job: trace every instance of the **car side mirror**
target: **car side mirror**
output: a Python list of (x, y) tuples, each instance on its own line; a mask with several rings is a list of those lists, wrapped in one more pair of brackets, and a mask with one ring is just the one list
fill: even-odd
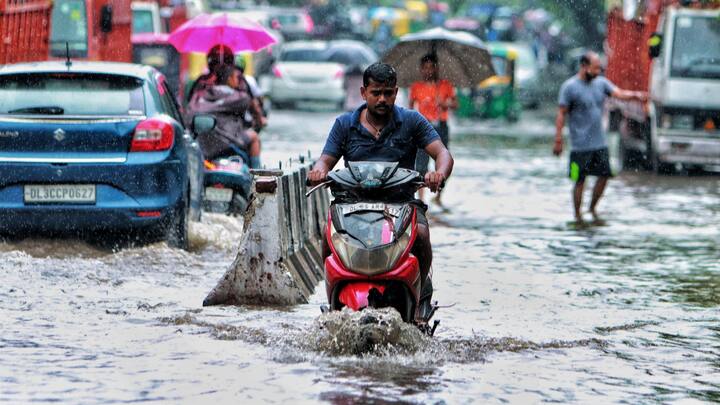
[(108, 33), (112, 31), (112, 14), (113, 16), (112, 6), (108, 4), (103, 5), (101, 9), (100, 26), (101, 32)]
[(205, 114), (200, 114), (193, 117), (192, 122), (192, 129), (195, 134), (201, 134), (208, 133), (214, 129), (217, 122), (215, 117), (211, 115)]
[(650, 58), (655, 58), (659, 56), (661, 52), (663, 36), (659, 33), (655, 33), (648, 39), (649, 54)]

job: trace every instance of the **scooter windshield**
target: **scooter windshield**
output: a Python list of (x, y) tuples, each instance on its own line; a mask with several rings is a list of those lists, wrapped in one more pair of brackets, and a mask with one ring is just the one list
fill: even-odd
[(384, 184), (386, 180), (394, 174), (397, 168), (397, 163), (393, 162), (349, 162), (349, 168), (353, 177), (364, 188), (373, 188), (378, 187)]
[(391, 204), (366, 202), (353, 204), (339, 204), (335, 206), (335, 216), (333, 220), (337, 229), (342, 229), (353, 241), (358, 242), (366, 249), (371, 249), (394, 242), (399, 235), (404, 231), (410, 220), (409, 216), (411, 209), (407, 206)]

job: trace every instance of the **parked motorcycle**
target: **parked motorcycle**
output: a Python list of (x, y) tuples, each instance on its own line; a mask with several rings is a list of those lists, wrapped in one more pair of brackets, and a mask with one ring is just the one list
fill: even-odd
[(334, 199), (329, 211), (329, 217), (325, 237), (332, 253), (324, 261), (326, 290), (329, 304), (324, 310), (339, 310), (346, 306), (356, 311), (369, 307), (374, 308), (393, 307), (400, 313), (404, 321), (413, 323), (430, 335), (434, 333), (438, 320), (432, 327), (428, 325), (438, 306), (428, 300), (421, 301), (421, 274), (418, 259), (411, 253), (417, 234), (416, 208), (407, 201), (397, 201), (397, 195), (411, 195), (424, 184), (421, 175), (416, 171), (400, 168), (396, 162), (348, 162), (348, 167), (328, 173), (328, 180), (309, 191), (308, 195), (323, 186), (329, 186)]

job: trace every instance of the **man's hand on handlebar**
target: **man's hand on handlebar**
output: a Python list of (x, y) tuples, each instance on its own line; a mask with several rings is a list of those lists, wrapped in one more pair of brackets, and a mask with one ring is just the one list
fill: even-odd
[(314, 165), (311, 171), (308, 172), (307, 180), (312, 187), (323, 182), (327, 180), (327, 175), (330, 170), (334, 167), (338, 160), (339, 159), (326, 154), (322, 154), (318, 160)]
[(425, 176), (424, 181), (428, 188), (433, 192), (439, 191), (442, 187), (446, 179), (445, 175), (439, 172), (433, 171), (431, 172), (427, 172)]
[(307, 179), (311, 186), (314, 186), (323, 182), (327, 179), (328, 170), (325, 169), (316, 165), (309, 173), (308, 171)]

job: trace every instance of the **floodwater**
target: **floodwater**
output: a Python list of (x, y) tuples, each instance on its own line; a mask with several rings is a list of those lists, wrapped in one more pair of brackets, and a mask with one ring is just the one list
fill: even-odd
[[(357, 354), (352, 326), (358, 314), (338, 313), (320, 317), (319, 305), (324, 302), (323, 289), (318, 287), (309, 304), (285, 308), (253, 307), (201, 307), (202, 300), (227, 269), (242, 231), (241, 220), (206, 213), (201, 224), (193, 224), (191, 252), (169, 249), (164, 243), (115, 250), (73, 240), (33, 240), (0, 242), (0, 403), (48, 402), (79, 403), (155, 402), (166, 403), (314, 402), (531, 403), (691, 403), (720, 401), (720, 266), (719, 262), (720, 178), (715, 176), (657, 177), (646, 173), (622, 174), (611, 181), (599, 209), (608, 225), (575, 231), (571, 226), (570, 183), (566, 178), (566, 159), (551, 156), (551, 132), (545, 141), (534, 137), (469, 136), (452, 142), (457, 167), (443, 197), (449, 211), (431, 208), (432, 238), (435, 249), (435, 298), (447, 306), (435, 315), (441, 322), (434, 339), (425, 338), (386, 312), (375, 313), (389, 328), (387, 344), (370, 353)], [(310, 151), (317, 156), (335, 114), (326, 112), (296, 113), (275, 111), (265, 135), (266, 165)]]

